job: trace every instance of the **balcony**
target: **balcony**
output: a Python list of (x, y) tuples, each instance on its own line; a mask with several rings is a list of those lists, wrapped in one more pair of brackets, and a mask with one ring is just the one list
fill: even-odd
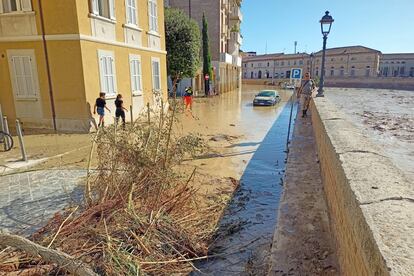
[(242, 58), (239, 56), (232, 56), (233, 61), (233, 65), (240, 67), (242, 66)]
[(231, 9), (230, 20), (243, 21), (243, 16), (241, 12), (240, 7), (236, 6)]
[(233, 64), (233, 57), (227, 53), (220, 53), (220, 61), (223, 62), (230, 64)]

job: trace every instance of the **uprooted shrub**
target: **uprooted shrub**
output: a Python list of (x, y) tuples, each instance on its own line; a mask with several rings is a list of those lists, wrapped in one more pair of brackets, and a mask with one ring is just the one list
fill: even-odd
[(106, 275), (136, 275), (143, 274), (170, 275), (176, 273), (186, 273), (192, 270), (192, 261), (201, 258), (207, 254), (207, 247), (216, 223), (215, 212), (198, 207), (199, 196), (191, 182), (196, 170), (185, 173), (177, 171), (184, 158), (202, 153), (205, 149), (205, 144), (199, 136), (193, 134), (177, 135), (173, 124), (176, 119), (173, 111), (165, 115), (160, 111), (158, 116), (143, 116), (125, 128), (113, 126), (98, 131), (95, 140), (98, 165), (96, 169), (91, 170), (85, 185), (84, 205), (77, 209), (71, 208), (60, 214), (56, 214), (52, 220), (33, 237), (37, 243), (57, 249), (81, 260), (99, 274)]

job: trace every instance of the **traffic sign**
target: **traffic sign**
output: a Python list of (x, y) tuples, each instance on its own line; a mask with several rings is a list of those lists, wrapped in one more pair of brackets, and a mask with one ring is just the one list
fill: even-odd
[(291, 71), (291, 79), (296, 80), (301, 80), (302, 78), (302, 69), (298, 68), (293, 68)]

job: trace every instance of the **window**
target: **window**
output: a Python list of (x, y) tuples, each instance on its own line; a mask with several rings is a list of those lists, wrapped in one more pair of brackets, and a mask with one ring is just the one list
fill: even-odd
[(271, 66), (270, 65), (269, 61), (267, 64), (267, 67)]
[(299, 63), (299, 65), (303, 65), (303, 60), (300, 60)]
[(130, 64), (131, 84), (131, 89), (133, 94), (142, 94), (142, 75), (141, 60), (140, 56), (134, 55), (130, 55)]
[(284, 66), (284, 61), (282, 61), (281, 64), (281, 66)]
[(368, 77), (370, 76), (370, 66), (367, 66), (366, 69), (365, 76)]
[(115, 20), (115, 5), (114, 1), (116, 0), (92, 0), (92, 13), (96, 15)]
[(414, 67), (411, 67), (410, 70), (410, 75), (409, 73), (410, 77), (414, 77)]
[(99, 60), (100, 80), (101, 88), (101, 92), (105, 93), (108, 95), (115, 95), (117, 90), (116, 78), (115, 69), (115, 61), (113, 52), (99, 50), (98, 52)]
[(334, 61), (334, 58), (331, 58), (331, 61)]
[(252, 68), (254, 64), (252, 62), (251, 66)]
[(342, 65), (340, 71), (340, 76), (344, 76), (344, 68)]
[(330, 75), (333, 76), (335, 75), (335, 72), (334, 67), (331, 67)]
[(354, 77), (355, 75), (355, 68), (356, 67), (352, 66), (351, 71), (351, 76)]
[(400, 76), (404, 76), (405, 72), (405, 67), (400, 67)]
[(251, 73), (251, 79), (255, 78), (254, 77), (254, 75), (252, 71)]
[(245, 63), (244, 65), (245, 69), (247, 67), (247, 63)]
[(17, 98), (33, 98), (38, 96), (37, 90), (34, 79), (34, 75), (33, 73), (35, 69), (31, 56), (25, 56), (13, 56), (11, 59), (11, 63), (13, 72), (12, 73), (14, 77), (14, 90)]
[(32, 11), (31, 2), (31, 0), (0, 0), (0, 13), (8, 13), (22, 11)]
[(158, 32), (158, 24), (157, 5), (157, 0), (149, 0), (149, 27), (150, 31)]
[(135, 25), (136, 26), (138, 25), (137, 14), (136, 4), (136, 0), (126, 0), (126, 9), (127, 13), (126, 16), (127, 24)]
[(160, 60), (157, 58), (152, 58), (152, 70), (153, 86), (153, 90), (156, 91), (160, 91), (161, 89), (160, 69)]
[(320, 75), (319, 74), (319, 69), (320, 68), (316, 67), (316, 76)]
[(294, 62), (294, 65), (298, 64), (297, 63), (296, 59)]

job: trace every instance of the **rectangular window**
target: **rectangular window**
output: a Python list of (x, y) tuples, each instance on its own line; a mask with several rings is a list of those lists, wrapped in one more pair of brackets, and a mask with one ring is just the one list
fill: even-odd
[(91, 0), (92, 2), (91, 7), (92, 5), (92, 13), (96, 15), (115, 20), (115, 5), (114, 0)]
[(14, 77), (14, 88), (15, 94), (17, 98), (34, 98), (38, 96), (36, 86), (34, 80), (34, 76), (33, 71), (35, 70), (34, 65), (32, 61), (32, 56), (12, 56), (11, 59), (12, 68), (13, 72), (11, 72)]
[(149, 0), (149, 27), (150, 31), (158, 32), (158, 24), (157, 5), (157, 0)]
[(138, 95), (142, 94), (142, 75), (141, 60), (140, 56), (134, 55), (130, 55), (130, 64), (131, 84), (131, 88), (132, 92), (134, 95)]
[(7, 13), (23, 11), (32, 11), (31, 2), (31, 0), (0, 0), (0, 13)]
[(161, 90), (161, 86), (160, 69), (160, 60), (157, 58), (152, 58), (152, 70), (153, 86), (153, 90), (155, 91), (159, 91)]
[(137, 14), (136, 4), (136, 0), (126, 0), (127, 19), (127, 24), (135, 25), (136, 26), (138, 25)]
[(99, 50), (98, 52), (99, 60), (100, 82), (101, 86), (101, 92), (105, 93), (110, 96), (112, 96), (116, 94), (117, 88), (116, 80), (115, 65), (115, 61), (113, 52)]

